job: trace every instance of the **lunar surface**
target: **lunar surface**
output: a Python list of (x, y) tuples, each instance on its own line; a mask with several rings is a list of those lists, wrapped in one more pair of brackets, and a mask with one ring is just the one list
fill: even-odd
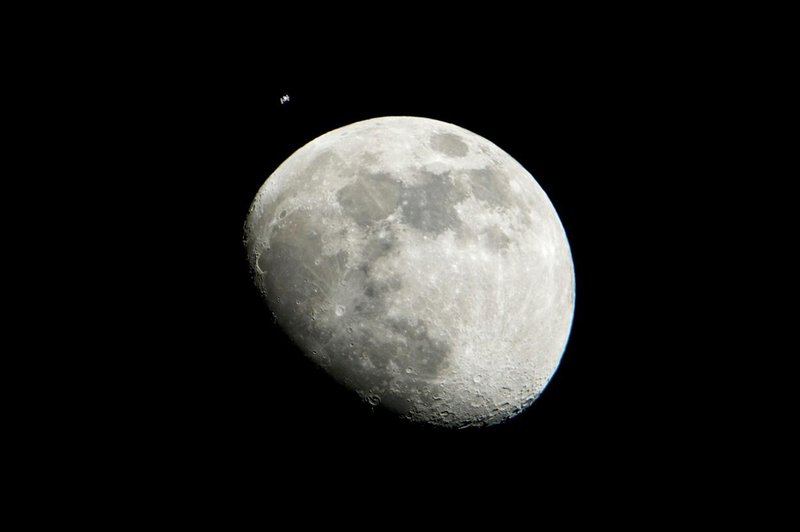
[(245, 243), (255, 283), (280, 327), (312, 360), (370, 404), (386, 408), (411, 421), (449, 427), (483, 426), (501, 422), (521, 412), (539, 396), (557, 369), (568, 339), (574, 310), (574, 270), (567, 238), (555, 209), (537, 182), (518, 162), (488, 140), (453, 124), (417, 117), (382, 117), (351, 124), (320, 136), (291, 155), (264, 183), (251, 206), (245, 226)]

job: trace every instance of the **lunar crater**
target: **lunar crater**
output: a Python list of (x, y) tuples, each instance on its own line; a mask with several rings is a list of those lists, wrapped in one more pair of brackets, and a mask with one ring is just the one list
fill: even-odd
[(450, 133), (436, 133), (431, 138), (431, 147), (437, 151), (451, 157), (462, 157), (466, 156), (469, 150), (467, 145), (460, 136)]

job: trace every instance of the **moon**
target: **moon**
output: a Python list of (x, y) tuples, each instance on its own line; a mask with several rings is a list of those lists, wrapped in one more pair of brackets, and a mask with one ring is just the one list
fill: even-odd
[(347, 125), (316, 138), (292, 154), (262, 185), (251, 206), (245, 225), (245, 244), (254, 281), (280, 327), (309, 358), (369, 404), (385, 408), (412, 422), (456, 428), (497, 424), (521, 412), (539, 397), (559, 365), (571, 330), (575, 294), (574, 267), (566, 234), (555, 209), (538, 183), (516, 160), (485, 138), (453, 124), (420, 117), (380, 117)]

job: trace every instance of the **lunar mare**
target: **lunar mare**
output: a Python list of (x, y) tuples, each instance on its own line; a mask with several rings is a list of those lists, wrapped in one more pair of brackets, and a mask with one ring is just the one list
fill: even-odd
[(312, 360), (372, 405), (381, 405), (408, 420), (449, 427), (481, 426), (501, 422), (528, 407), (541, 393), (557, 369), (570, 332), (574, 307), (574, 270), (566, 234), (552, 204), (537, 182), (518, 162), (488, 140), (453, 124), (417, 117), (382, 117), (355, 123), (324, 134), (296, 151), (268, 178), (255, 197), (245, 224), (245, 243), (255, 282), (281, 328)]

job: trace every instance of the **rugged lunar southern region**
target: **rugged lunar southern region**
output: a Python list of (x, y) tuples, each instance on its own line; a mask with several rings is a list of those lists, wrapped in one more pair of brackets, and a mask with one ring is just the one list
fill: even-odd
[(245, 228), (245, 242), (255, 282), (281, 328), (317, 364), (372, 405), (381, 405), (406, 419), (446, 427), (482, 426), (498, 423), (522, 411), (539, 396), (557, 368), (569, 335), (574, 310), (574, 274), (568, 241), (558, 216), (542, 188), (518, 162), (486, 139), (452, 124), (415, 117), (383, 117), (355, 123), (320, 136), (291, 155), (261, 187), (250, 209)]

